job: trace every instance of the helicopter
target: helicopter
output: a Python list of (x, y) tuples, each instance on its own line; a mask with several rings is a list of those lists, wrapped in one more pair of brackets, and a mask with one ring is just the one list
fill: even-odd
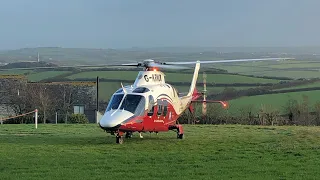
[[(260, 61), (275, 61), (291, 59), (293, 58), (263, 58), (261, 59), (246, 59), (224, 60), (180, 62), (158, 62), (152, 59), (148, 59), (141, 62), (135, 63), (121, 64), (118, 66), (127, 66), (142, 67), (144, 70), (139, 72), (133, 84), (125, 86), (121, 83), (121, 87), (112, 95), (104, 114), (98, 123), (101, 129), (108, 133), (115, 136), (117, 144), (121, 144), (124, 142), (124, 138), (131, 138), (134, 132), (138, 132), (141, 138), (143, 138), (142, 133), (148, 132), (153, 133), (166, 132), (172, 130), (177, 132), (177, 139), (183, 139), (184, 135), (183, 126), (177, 122), (182, 113), (188, 109), (192, 114), (194, 111), (192, 104), (201, 102), (210, 103), (220, 103), (225, 109), (229, 105), (224, 101), (212, 101), (204, 99), (203, 100), (199, 99), (201, 95), (196, 88), (196, 84), (200, 67), (200, 64), (213, 63), (226, 63), (237, 62)], [(189, 91), (185, 94), (179, 94), (176, 88), (165, 81), (165, 74), (159, 69), (182, 69), (186, 67), (177, 65), (188, 65), (195, 64), (193, 75)]]

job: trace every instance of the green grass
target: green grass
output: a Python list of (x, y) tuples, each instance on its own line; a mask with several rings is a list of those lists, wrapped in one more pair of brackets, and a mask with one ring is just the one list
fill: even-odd
[(120, 71), (86, 71), (88, 72), (83, 72), (75, 74), (72, 75), (67, 77), (68, 78), (72, 80), (74, 79), (81, 78), (95, 78), (98, 76), (100, 77), (98, 78), (114, 79), (131, 80), (133, 80), (134, 81), (138, 74), (138, 72), (134, 71), (124, 71), (126, 72)]
[(300, 63), (284, 64), (276, 64), (268, 65), (268, 67), (275, 68), (282, 68), (286, 69), (291, 68), (313, 68), (317, 69), (315, 68), (320, 68), (320, 63), (308, 63), (302, 62), (304, 63)]
[(319, 127), (287, 127), (224, 125), (215, 126), (211, 125), (185, 125), (185, 139), (181, 140), (176, 139), (174, 132), (154, 134), (144, 134), (144, 139), (139, 139), (136, 133), (132, 139), (126, 139), (123, 145), (115, 144), (115, 137), (105, 133), (95, 125), (39, 125), (37, 130), (33, 125), (24, 125), (0, 125), (0, 175), (1, 179), (65, 179), (319, 179), (320, 154), (318, 152), (319, 148), (320, 132)]
[(11, 70), (6, 70), (0, 71), (0, 74), (3, 75), (8, 75), (19, 74), (19, 75), (31, 72), (34, 70), (21, 70), (13, 69)]
[[(114, 79), (131, 80), (133, 83), (136, 78), (138, 74), (138, 72), (134, 71), (90, 71), (86, 72), (83, 72), (66, 77), (72, 80), (79, 78), (95, 78), (98, 76), (101, 78), (110, 79)], [(277, 80), (268, 79), (249, 77), (236, 75), (220, 74), (207, 74), (207, 82), (210, 83), (273, 83), (280, 82)], [(166, 82), (191, 82), (192, 77), (193, 75), (192, 73), (188, 74), (172, 73), (165, 73), (166, 77), (165, 76)], [(200, 73), (198, 78), (198, 82), (202, 82), (202, 74)]]
[(68, 71), (44, 71), (46, 72), (42, 72), (30, 74), (27, 77), (29, 81), (31, 81), (35, 82), (49, 78), (56, 77), (56, 76), (64, 74), (70, 72)]
[(286, 77), (298, 79), (301, 78), (320, 78), (320, 72), (312, 71), (267, 71), (265, 72), (261, 72), (260, 75), (265, 76), (273, 76)]
[[(318, 63), (310, 63), (307, 61), (289, 60), (291, 61), (287, 61), (263, 62), (256, 62), (238, 63), (234, 63), (226, 65), (222, 64), (218, 64), (213, 67), (224, 69), (230, 72), (236, 73), (253, 75), (262, 76), (271, 76), (284, 77), (301, 78), (305, 78), (320, 77), (319, 72), (310, 71), (310, 68), (317, 70), (319, 70), (320, 68), (320, 62)], [(290, 68), (301, 68), (305, 70), (298, 71)]]
[(280, 111), (290, 99), (302, 100), (302, 96), (304, 95), (308, 96), (309, 101), (310, 103), (310, 107), (311, 107), (318, 101), (320, 101), (320, 90), (316, 90), (318, 91), (308, 91), (296, 92), (286, 93), (272, 94), (253, 96), (247, 97), (243, 97), (229, 101), (229, 111), (232, 112), (236, 113), (237, 112), (239, 108), (244, 107), (250, 105), (255, 105), (256, 110), (258, 110), (261, 106), (262, 105), (270, 105), (275, 108), (278, 108)]
[(100, 82), (99, 85), (99, 99), (104, 100), (108, 100), (112, 97), (111, 96), (114, 92), (120, 88), (121, 88), (120, 81), (119, 83), (113, 82)]

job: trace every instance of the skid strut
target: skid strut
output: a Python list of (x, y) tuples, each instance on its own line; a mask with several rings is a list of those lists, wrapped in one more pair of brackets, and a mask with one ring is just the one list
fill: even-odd
[(124, 139), (123, 136), (124, 132), (120, 131), (119, 130), (116, 136), (116, 143), (119, 144), (123, 144)]
[(182, 125), (178, 124), (170, 126), (169, 125), (169, 130), (173, 130), (176, 129), (177, 131), (177, 138), (179, 139), (183, 139), (183, 135), (184, 133)]

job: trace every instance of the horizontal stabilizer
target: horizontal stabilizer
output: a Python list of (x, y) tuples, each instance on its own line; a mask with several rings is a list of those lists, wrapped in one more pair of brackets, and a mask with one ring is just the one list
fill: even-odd
[(225, 109), (229, 107), (229, 105), (227, 101), (221, 101), (207, 100), (193, 100), (190, 102), (195, 103), (220, 103), (221, 104), (224, 109), (225, 107)]

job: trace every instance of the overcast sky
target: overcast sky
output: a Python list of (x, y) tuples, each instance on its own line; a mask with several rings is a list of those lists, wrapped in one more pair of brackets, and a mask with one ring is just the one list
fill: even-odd
[(98, 48), (115, 48), (173, 46), (320, 46), (320, 19), (320, 0), (0, 0), (0, 49), (14, 49), (28, 47), (48, 46)]

